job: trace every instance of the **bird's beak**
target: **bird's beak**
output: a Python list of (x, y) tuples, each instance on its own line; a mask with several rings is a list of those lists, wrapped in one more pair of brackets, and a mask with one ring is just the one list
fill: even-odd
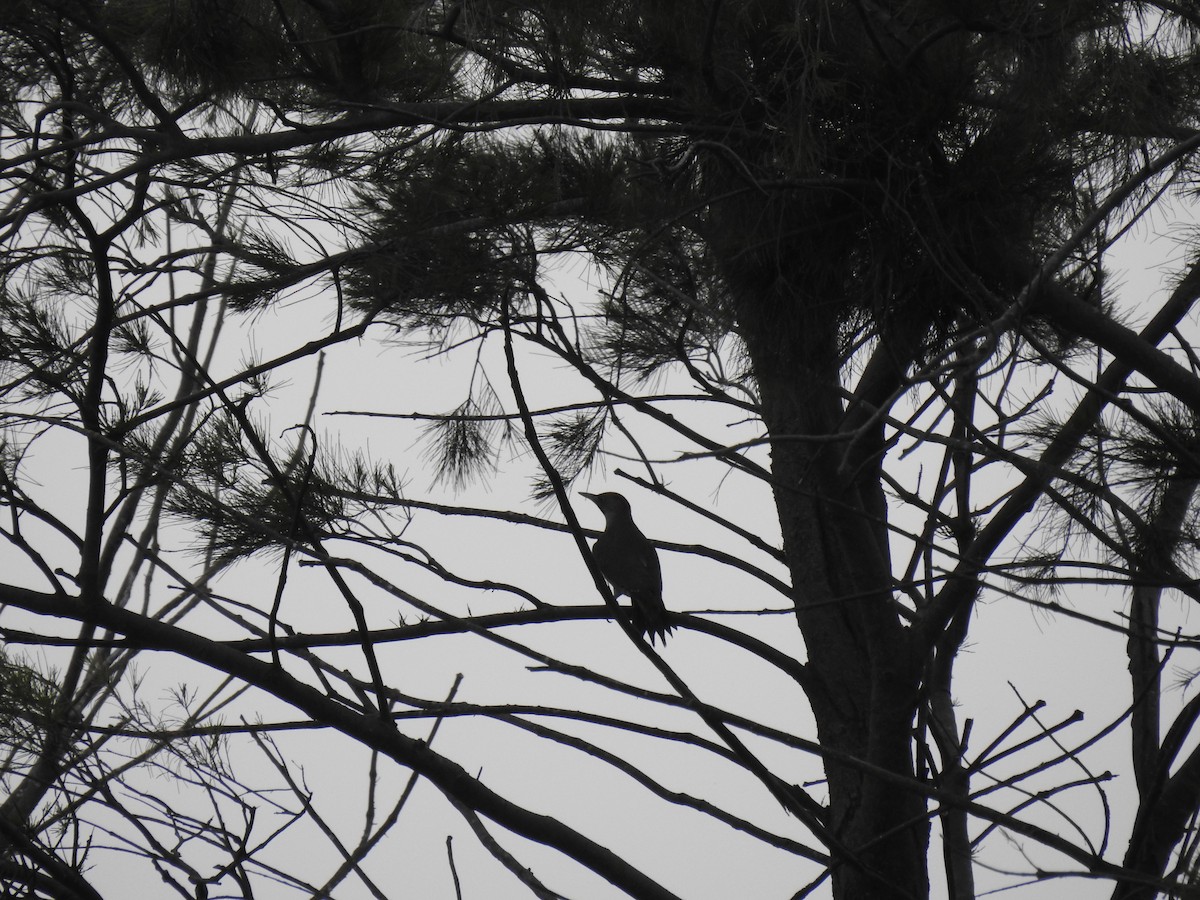
[(585, 497), (595, 503), (597, 500), (598, 495), (586, 492), (581, 492), (581, 496)]

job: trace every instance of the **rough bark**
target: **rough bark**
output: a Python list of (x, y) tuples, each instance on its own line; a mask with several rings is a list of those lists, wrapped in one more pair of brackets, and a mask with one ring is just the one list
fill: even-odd
[[(848, 466), (846, 444), (817, 439), (841, 433), (846, 416), (841, 396), (836, 325), (828, 309), (782, 292), (748, 297), (741, 314), (742, 331), (757, 373), (764, 420), (772, 438), (772, 464), (785, 553), (795, 587), (796, 615), (807, 646), (812, 684), (807, 688), (822, 744), (908, 778), (913, 775), (911, 734), (920, 681), (920, 665), (909, 653), (909, 643), (895, 608), (881, 489), (870, 458)], [(854, 766), (828, 763), (829, 824), (845, 851), (832, 868), (835, 897), (921, 898), (929, 894), (926, 854), (929, 834), (922, 795), (878, 780)]]

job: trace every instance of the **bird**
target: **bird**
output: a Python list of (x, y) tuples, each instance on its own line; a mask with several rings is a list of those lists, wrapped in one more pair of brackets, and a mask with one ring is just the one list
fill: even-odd
[(581, 492), (600, 509), (605, 519), (605, 530), (593, 545), (592, 552), (602, 574), (611, 586), (615, 596), (626, 595), (631, 599), (631, 623), (653, 643), (657, 639), (664, 641), (672, 626), (662, 598), (661, 568), (654, 546), (633, 522), (629, 501), (622, 495), (614, 492), (595, 494)]

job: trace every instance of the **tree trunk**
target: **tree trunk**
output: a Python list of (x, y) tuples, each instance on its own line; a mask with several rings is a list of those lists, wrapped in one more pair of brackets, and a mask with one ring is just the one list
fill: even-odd
[[(882, 436), (881, 425), (864, 424), (853, 441), (829, 441), (850, 423), (842, 398), (836, 310), (817, 299), (794, 296), (780, 280), (745, 293), (738, 319), (757, 375), (764, 420), (771, 437), (775, 497), (782, 529), (784, 549), (795, 589), (796, 614), (807, 645), (813, 685), (808, 693), (822, 744), (904, 777), (913, 778), (912, 730), (920, 679), (920, 662), (914, 660), (894, 602), (884, 499), (877, 472)], [(928, 897), (927, 849), (929, 833), (923, 796), (867, 774), (854, 765), (828, 762), (829, 825), (841, 847), (834, 847), (833, 896), (840, 898), (919, 898)]]

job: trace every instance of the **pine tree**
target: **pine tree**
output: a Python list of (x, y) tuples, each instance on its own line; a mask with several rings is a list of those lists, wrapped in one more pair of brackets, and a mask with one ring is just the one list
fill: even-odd
[[(975, 897), (972, 828), (1004, 827), (1052, 849), (1128, 898), (1189, 880), (1200, 756), (1181, 751), (1193, 703), (1164, 735), (1159, 719), (1166, 595), (1193, 596), (1197, 365), (1179, 329), (1200, 294), (1200, 266), (1184, 261), (1173, 292), (1139, 333), (1124, 323), (1108, 251), (1145, 210), (1185, 199), (1200, 144), (1200, 18), (1182, 3), (1081, 0), (969, 3), (911, 0), (416, 3), (23, 0), (1, 13), (6, 256), (0, 358), (14, 373), (6, 398), (26, 419), (65, 402), (89, 445), (87, 516), (68, 592), (96, 609), (116, 588), (105, 579), (143, 502), (198, 527), (217, 569), (254, 556), (300, 554), (332, 574), (368, 666), (358, 724), (337, 727), (427, 776), (461, 805), (570, 854), (633, 896), (667, 896), (664, 885), (567, 829), (547, 827), (397, 735), (372, 746), (367, 724), (395, 706), (361, 602), (339, 573), (370, 568), (338, 559), (328, 547), (338, 537), (386, 547), (362, 523), (393, 510), (401, 493), (395, 473), (356, 456), (330, 456), (310, 422), (277, 444), (248, 411), (268, 391), (257, 365), (222, 383), (181, 329), (167, 329), (180, 401), (113, 382), (114, 360), (164, 358), (140, 328), (159, 325), (164, 310), (140, 301), (130, 272), (166, 279), (176, 258), (200, 283), (192, 303), (219, 297), (227, 315), (254, 317), (313, 285), (336, 299), (336, 323), (321, 346), (345, 344), (375, 329), (444, 353), (471, 343), (482, 349), (469, 397), (428, 432), (442, 478), (460, 487), (497, 470), (504, 445), (526, 448), (538, 462), (534, 496), (561, 509), (585, 562), (591, 558), (568, 492), (597, 472), (607, 440), (629, 439), (659, 494), (670, 488), (623, 418), (627, 410), (772, 492), (777, 516), (780, 546), (755, 545), (788, 571), (785, 593), (808, 656), (784, 663), (814, 718), (826, 782), (818, 793), (774, 773), (652, 648), (642, 648), (720, 743), (808, 831), (837, 898), (929, 896), (932, 819), (938, 818), (948, 895)], [(1140, 811), (1122, 861), (983, 803), (973, 785), (995, 747), (976, 755), (952, 704), (954, 667), (982, 597), (1064, 588), (1079, 573), (1109, 572), (1134, 598), (1125, 629), (1133, 684), (1130, 726)], [(595, 399), (547, 415), (529, 406), (519, 354), (548, 354), (593, 388)], [(723, 442), (653, 398), (657, 378), (754, 424), (746, 446)], [(557, 291), (555, 262), (583, 258), (599, 272), (599, 299), (578, 300)], [(158, 212), (195, 242), (189, 253), (146, 254)], [(137, 628), (120, 613), (80, 613), (89, 628)], [(213, 649), (212, 666), (264, 686), (269, 671), (237, 668)], [(914, 446), (930, 459), (930, 473), (915, 481), (899, 473)], [(1066, 407), (1047, 400), (1057, 379), (1082, 385)], [(79, 734), (69, 727), (44, 753), (61, 759)], [(309, 716), (336, 712), (281, 688)], [(413, 548), (409, 558), (453, 581), (441, 563)], [(531, 613), (565, 621), (569, 610), (536, 602)], [(277, 599), (266, 630), (278, 662)], [(314, 223), (302, 240), (285, 208)], [(73, 306), (22, 288), (49, 285)], [(504, 364), (489, 368), (483, 347), (502, 351)], [(81, 684), (82, 652), (67, 685)]]

